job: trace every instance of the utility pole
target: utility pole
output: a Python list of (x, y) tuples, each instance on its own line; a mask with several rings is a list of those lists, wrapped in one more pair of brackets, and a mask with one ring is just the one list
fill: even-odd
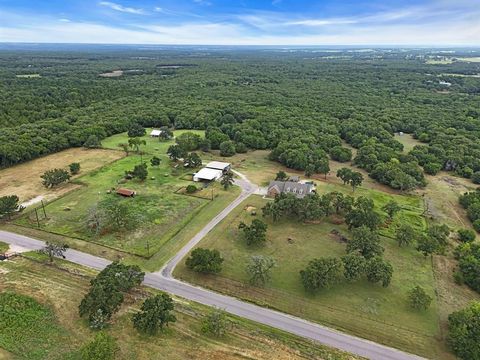
[(41, 201), (42, 207), (45, 219), (47, 218), (47, 217), (44, 204), (42, 199)]
[(40, 228), (39, 218), (38, 215), (37, 208), (35, 208), (36, 219), (38, 228)]

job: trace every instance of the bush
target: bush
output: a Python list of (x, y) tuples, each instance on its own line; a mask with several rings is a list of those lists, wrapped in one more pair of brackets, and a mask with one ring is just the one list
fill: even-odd
[(461, 229), (459, 230), (458, 231), (458, 237), (461, 242), (467, 243), (472, 242), (475, 240), (476, 236), (475, 232), (473, 230), (467, 229)]
[(235, 155), (235, 145), (232, 141), (228, 140), (230, 141), (225, 141), (220, 144), (220, 155), (222, 156), (229, 157)]
[(195, 185), (191, 184), (186, 187), (186, 191), (188, 194), (192, 194), (196, 192), (197, 191), (197, 187)]
[(212, 335), (215, 337), (223, 337), (226, 333), (228, 329), (230, 324), (225, 311), (218, 309), (214, 309), (202, 320), (202, 332), (208, 334)]
[(72, 163), (69, 166), (70, 173), (73, 175), (78, 174), (80, 171), (80, 163), (76, 162)]
[(476, 171), (478, 172), (473, 173), (471, 177), (472, 182), (476, 184), (480, 184), (480, 171)]
[(408, 295), (408, 299), (411, 307), (416, 310), (426, 310), (430, 305), (432, 301), (432, 297), (427, 294), (423, 288), (419, 286), (416, 286), (410, 290)]
[(438, 163), (428, 163), (423, 166), (425, 173), (429, 174), (430, 175), (435, 175), (442, 169), (442, 165)]
[(248, 150), (247, 146), (243, 143), (239, 142), (240, 143), (236, 143), (235, 148), (236, 153), (246, 153)]
[(193, 250), (188, 258), (187, 257), (186, 264), (187, 268), (194, 271), (207, 274), (212, 273), (216, 273), (220, 272), (222, 268), (222, 264), (224, 260), (220, 255), (219, 251), (214, 249), (213, 250), (201, 248), (198, 248)]

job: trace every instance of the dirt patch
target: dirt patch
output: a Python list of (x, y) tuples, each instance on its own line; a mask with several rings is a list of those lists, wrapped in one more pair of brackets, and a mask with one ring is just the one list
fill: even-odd
[(256, 211), (256, 207), (248, 205), (245, 210), (248, 212)]
[(20, 202), (30, 205), (42, 200), (48, 201), (80, 186), (71, 183), (65, 184), (53, 189), (47, 189), (42, 185), (40, 176), (47, 170), (55, 168), (67, 168), (70, 163), (78, 161), (81, 165), (81, 170), (79, 175), (73, 177), (74, 179), (115, 160), (122, 158), (124, 155), (121, 151), (98, 149), (94, 149), (72, 148), (18, 165), (6, 169), (0, 170), (0, 196), (10, 195), (14, 194), (20, 197)]

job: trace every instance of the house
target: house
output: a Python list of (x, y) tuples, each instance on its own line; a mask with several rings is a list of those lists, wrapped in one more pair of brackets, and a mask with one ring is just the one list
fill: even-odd
[(120, 188), (116, 190), (116, 194), (126, 197), (134, 197), (136, 195), (136, 191), (124, 188)]
[(211, 181), (218, 180), (223, 175), (223, 171), (219, 169), (203, 168), (202, 169), (193, 175), (193, 181), (197, 182), (202, 181)]
[(224, 173), (225, 173), (231, 169), (231, 165), (230, 163), (215, 161), (211, 161), (213, 162), (209, 162), (206, 166), (206, 168), (218, 170), (221, 170), (223, 174)]
[(162, 131), (160, 130), (153, 129), (150, 134), (151, 137), (159, 137), (161, 135)]
[(298, 182), (300, 181), (300, 177), (298, 176), (290, 176), (288, 179), (288, 181), (293, 182)]
[(315, 192), (315, 188), (313, 184), (295, 182), (291, 181), (271, 181), (268, 187), (267, 192), (267, 196), (273, 198), (282, 193), (291, 193), (295, 194), (297, 198), (302, 198), (314, 192)]

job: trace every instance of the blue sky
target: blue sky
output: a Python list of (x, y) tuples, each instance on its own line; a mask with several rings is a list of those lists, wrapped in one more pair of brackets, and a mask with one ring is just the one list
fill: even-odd
[(0, 42), (35, 42), (169, 44), (256, 45), (469, 45), (480, 45), (480, 0), (327, 0), (321, 1), (289, 0), (117, 0), (0, 0)]

